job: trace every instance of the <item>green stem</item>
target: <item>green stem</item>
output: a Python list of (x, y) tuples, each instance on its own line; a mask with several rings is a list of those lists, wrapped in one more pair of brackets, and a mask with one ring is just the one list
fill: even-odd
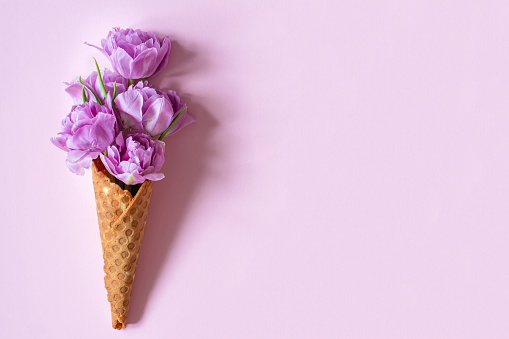
[(93, 89), (88, 85), (84, 83), (81, 76), (80, 76), (79, 80), (81, 84), (89, 90), (94, 96), (98, 104), (103, 105), (102, 101), (97, 95)]
[(169, 126), (161, 135), (158, 139), (161, 140), (165, 137), (170, 130), (171, 128), (180, 117), (181, 115), (187, 111), (187, 106), (185, 106), (178, 112), (177, 116), (173, 120)]
[(83, 103), (88, 102), (88, 99), (85, 92), (85, 86), (82, 86), (82, 97)]
[(94, 60), (96, 68), (98, 74), (98, 78), (100, 83), (103, 94), (103, 95), (106, 99), (107, 93), (103, 80), (99, 66), (96, 59), (94, 57)]
[(113, 94), (112, 102), (114, 101), (117, 95), (117, 85), (115, 80), (113, 87), (114, 87)]

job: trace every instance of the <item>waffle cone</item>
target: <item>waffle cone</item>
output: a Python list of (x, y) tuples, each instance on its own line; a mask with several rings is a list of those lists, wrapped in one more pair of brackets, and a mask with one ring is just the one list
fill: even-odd
[(123, 190), (115, 183), (110, 180), (101, 160), (95, 159), (92, 166), (92, 174), (104, 261), (105, 285), (111, 308), (112, 326), (116, 329), (121, 329), (126, 326), (126, 322), (139, 253), (144, 233), (152, 189), (153, 182), (148, 180), (144, 182), (134, 198), (128, 190)]

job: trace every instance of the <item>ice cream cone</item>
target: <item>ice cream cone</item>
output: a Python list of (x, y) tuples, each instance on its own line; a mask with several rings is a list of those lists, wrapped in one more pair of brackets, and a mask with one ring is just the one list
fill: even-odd
[(139, 253), (144, 233), (152, 189), (153, 182), (148, 180), (143, 183), (133, 199), (129, 191), (121, 189), (116, 183), (111, 181), (100, 159), (95, 159), (92, 166), (92, 174), (103, 253), (105, 278), (105, 286), (111, 307), (112, 327), (120, 330), (126, 326), (126, 322)]

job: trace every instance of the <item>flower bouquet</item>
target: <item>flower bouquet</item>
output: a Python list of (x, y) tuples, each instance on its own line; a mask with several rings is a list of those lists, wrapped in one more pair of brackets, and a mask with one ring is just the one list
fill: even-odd
[(187, 106), (181, 103), (178, 95), (173, 91), (162, 92), (149, 84), (148, 79), (162, 70), (167, 64), (171, 47), (169, 37), (159, 39), (152, 33), (139, 30), (114, 28), (101, 43), (102, 47), (92, 46), (100, 50), (111, 62), (113, 71), (107, 69), (101, 70), (95, 60), (96, 70), (83, 80), (81, 76), (66, 84), (66, 91), (72, 98), (74, 103), (69, 114), (63, 119), (60, 132), (50, 142), (67, 153), (66, 165), (74, 174), (83, 175), (85, 170), (91, 167), (104, 260), (105, 285), (111, 307), (112, 327), (119, 330), (125, 327), (137, 262), (146, 224), (153, 182), (165, 178), (160, 171), (164, 162), (165, 137), (173, 134), (194, 121), (187, 111)]

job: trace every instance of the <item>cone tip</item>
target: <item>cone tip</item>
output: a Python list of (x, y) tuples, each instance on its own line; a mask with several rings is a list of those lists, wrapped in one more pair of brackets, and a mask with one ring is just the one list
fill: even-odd
[(125, 327), (125, 324), (117, 320), (113, 327), (114, 327), (114, 329), (120, 330)]

